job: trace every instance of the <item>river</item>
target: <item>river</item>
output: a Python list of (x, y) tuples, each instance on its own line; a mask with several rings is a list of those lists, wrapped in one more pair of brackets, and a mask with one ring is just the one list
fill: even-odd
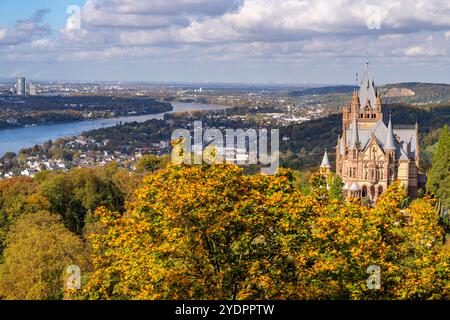
[(152, 119), (162, 119), (165, 113), (169, 113), (186, 111), (207, 110), (215, 110), (227, 108), (226, 106), (207, 104), (190, 103), (172, 102), (173, 110), (168, 112), (155, 114), (137, 116), (112, 118), (91, 120), (49, 125), (45, 125), (33, 127), (27, 127), (3, 130), (0, 130), (0, 158), (7, 152), (13, 152), (17, 153), (20, 149), (31, 147), (37, 144), (41, 144), (49, 140), (54, 140), (63, 137), (77, 136), (86, 131), (100, 128), (113, 126), (120, 122), (124, 123), (133, 122), (143, 122)]

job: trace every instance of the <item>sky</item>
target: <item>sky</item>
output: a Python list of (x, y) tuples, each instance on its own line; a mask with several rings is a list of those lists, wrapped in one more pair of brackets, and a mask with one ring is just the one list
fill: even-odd
[(356, 73), (362, 74), (367, 58), (376, 84), (414, 81), (450, 83), (450, 1), (442, 0), (240, 0), (0, 0), (0, 78), (22, 75), (35, 80), (69, 80), (201, 82), (324, 84), (356, 84)]

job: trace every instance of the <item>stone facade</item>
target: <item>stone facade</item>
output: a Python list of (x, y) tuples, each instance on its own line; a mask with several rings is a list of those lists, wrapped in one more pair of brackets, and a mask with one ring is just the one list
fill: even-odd
[[(360, 85), (359, 91), (354, 91), (350, 105), (343, 108), (343, 116), (342, 120), (343, 128), (342, 134), (338, 138), (336, 149), (336, 172), (342, 179), (345, 185), (343, 191), (346, 198), (361, 198), (370, 203), (374, 203), (393, 181), (400, 180), (406, 188), (410, 197), (416, 197), (418, 189), (419, 147), (418, 134), (418, 124), (394, 126), (389, 115), (387, 127), (383, 120), (383, 103), (370, 75), (367, 63), (364, 76)], [(324, 160), (329, 167), (328, 158), (325, 153)], [(331, 170), (324, 167), (324, 163), (320, 166), (326, 170)]]

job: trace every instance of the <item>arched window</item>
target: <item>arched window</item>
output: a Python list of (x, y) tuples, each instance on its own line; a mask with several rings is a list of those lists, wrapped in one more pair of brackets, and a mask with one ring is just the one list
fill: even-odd
[(384, 187), (380, 186), (378, 188), (378, 196), (380, 196), (383, 192), (383, 188)]
[(362, 197), (365, 198), (367, 197), (367, 188), (368, 187), (364, 186), (362, 188)]
[(373, 199), (375, 198), (375, 188), (373, 185), (370, 189), (370, 198)]

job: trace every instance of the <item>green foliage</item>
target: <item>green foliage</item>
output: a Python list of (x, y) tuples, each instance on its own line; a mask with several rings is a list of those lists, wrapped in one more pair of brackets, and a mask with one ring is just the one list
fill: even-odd
[(43, 194), (48, 198), (51, 205), (50, 211), (61, 215), (66, 226), (72, 231), (77, 233), (81, 233), (84, 223), (84, 219), (87, 212), (95, 210), (98, 206), (103, 205), (119, 211), (123, 210), (124, 195), (114, 182), (106, 176), (101, 176), (91, 169), (75, 169), (67, 173), (63, 173), (55, 174), (47, 178), (40, 186)]
[(155, 155), (147, 154), (142, 157), (136, 164), (136, 171), (139, 173), (146, 173), (146, 174), (155, 172), (157, 170), (163, 168), (168, 164), (170, 160), (170, 156), (165, 156), (161, 157)]
[(441, 130), (432, 161), (432, 169), (428, 172), (427, 185), (427, 191), (436, 195), (445, 207), (450, 208), (450, 133), (447, 125)]
[(341, 177), (333, 173), (330, 173), (328, 177), (328, 183), (330, 190), (330, 195), (332, 199), (340, 200), (344, 200), (344, 196), (342, 190), (344, 184)]

